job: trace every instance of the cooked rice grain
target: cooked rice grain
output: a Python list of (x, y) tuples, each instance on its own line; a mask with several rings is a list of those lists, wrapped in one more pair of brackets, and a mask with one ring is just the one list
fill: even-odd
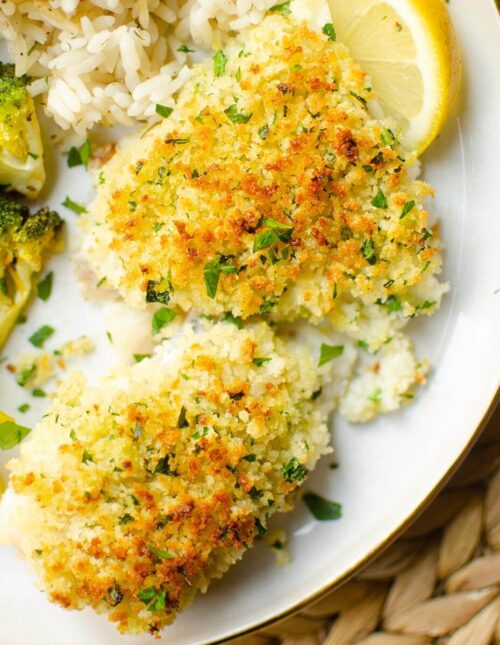
[(178, 50), (183, 45), (194, 42), (201, 48), (217, 48), (226, 34), (259, 22), (274, 0), (169, 0), (168, 4), (160, 0), (58, 0), (15, 3), (8, 1), (0, 3), (0, 33), (6, 40), (18, 74), (29, 73), (34, 79), (31, 88), (33, 95), (40, 95), (46, 112), (64, 131), (73, 128), (82, 138), (95, 123), (133, 125), (135, 119), (144, 120), (155, 117), (156, 104), (173, 105), (173, 95), (190, 77), (191, 54)]

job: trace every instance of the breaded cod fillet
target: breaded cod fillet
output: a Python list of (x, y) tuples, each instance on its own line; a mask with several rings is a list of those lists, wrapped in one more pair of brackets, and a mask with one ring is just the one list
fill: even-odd
[(98, 195), (84, 223), (87, 233), (84, 255), (100, 281), (117, 290), (127, 304), (140, 309), (155, 301), (187, 312), (193, 308), (211, 316), (228, 312), (244, 318), (260, 313), (278, 321), (304, 317), (316, 323), (327, 316), (340, 329), (344, 325), (342, 306), (349, 303), (376, 304), (392, 315), (408, 317), (432, 312), (443, 294), (435, 276), (441, 269), (438, 234), (429, 225), (424, 200), (434, 192), (429, 185), (413, 179), (415, 155), (402, 149), (394, 133), (372, 115), (368, 107), (374, 95), (367, 78), (343, 45), (288, 16), (272, 14), (206, 62), (196, 67), (172, 111), (159, 125), (131, 139), (99, 173)]
[(200, 332), (188, 327), (169, 350), (164, 343), (153, 358), (104, 378), (95, 386), (89, 386), (82, 375), (76, 374), (61, 387), (43, 420), (21, 447), (21, 457), (10, 462), (11, 477), (3, 514), (9, 533), (38, 576), (49, 598), (66, 608), (79, 609), (89, 606), (108, 615), (124, 633), (159, 632), (194, 596), (238, 560), (265, 529), (269, 515), (290, 508), (286, 497), (300, 485), (320, 456), (330, 451), (325, 411), (317, 398), (327, 371), (317, 369), (307, 346), (278, 339), (264, 322), (241, 330), (231, 323), (206, 324)]

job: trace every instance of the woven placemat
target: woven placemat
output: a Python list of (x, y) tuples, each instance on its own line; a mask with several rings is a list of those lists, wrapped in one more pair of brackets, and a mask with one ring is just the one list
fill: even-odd
[(402, 537), (357, 577), (292, 617), (268, 627), (263, 632), (232, 641), (232, 645), (481, 645), (500, 644), (500, 407), (468, 458), (443, 491)]

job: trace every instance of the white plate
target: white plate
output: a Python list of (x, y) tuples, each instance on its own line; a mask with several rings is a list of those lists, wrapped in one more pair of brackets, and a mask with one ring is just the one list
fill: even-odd
[[(500, 288), (500, 177), (497, 170), (500, 147), (500, 26), (493, 0), (454, 0), (449, 4), (461, 42), (465, 66), (464, 104), (459, 117), (453, 120), (425, 157), (425, 175), (439, 190), (433, 209), (443, 223), (442, 232), (446, 245), (446, 278), (452, 282), (452, 290), (439, 314), (412, 327), (421, 354), (430, 358), (435, 370), (414, 406), (361, 428), (334, 420), (334, 442), (341, 467), (333, 472), (324, 461), (306, 486), (342, 502), (344, 511), (341, 521), (317, 523), (300, 504), (292, 514), (278, 518), (274, 523), (285, 527), (290, 538), (291, 565), (278, 569), (266, 545), (259, 545), (219, 583), (214, 584), (207, 595), (199, 598), (163, 635), (164, 642), (186, 645), (219, 641), (282, 615), (345, 577), (389, 539), (432, 492), (469, 445), (500, 383), (500, 293), (493, 293)], [(48, 603), (12, 549), (0, 548), (0, 643), (11, 645), (136, 645), (153, 642), (150, 637), (135, 638), (119, 636), (112, 624), (90, 612), (67, 612)], [(98, 352), (83, 361), (87, 372), (96, 373), (106, 370), (112, 359), (99, 306), (83, 301), (73, 278), (68, 252), (51, 263), (55, 274), (55, 290), (48, 304), (37, 300), (30, 309), (28, 324), (18, 327), (4, 353), (10, 357), (28, 349), (27, 336), (40, 325), (48, 322), (58, 330), (50, 347), (86, 332), (98, 345)], [(58, 182), (48, 187), (47, 199), (58, 208), (67, 193), (77, 201), (86, 201), (92, 192), (87, 176), (79, 169), (67, 170), (64, 159), (58, 158)], [(12, 412), (28, 398), (2, 366), (0, 374), (0, 407)], [(31, 424), (42, 412), (42, 403), (25, 420)], [(75, 216), (61, 208), (72, 230)], [(2, 464), (11, 456), (1, 454)]]

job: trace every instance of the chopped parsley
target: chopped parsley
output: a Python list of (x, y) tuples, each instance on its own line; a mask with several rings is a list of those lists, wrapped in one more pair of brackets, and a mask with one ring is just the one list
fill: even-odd
[(264, 315), (268, 313), (276, 306), (277, 302), (278, 301), (268, 300), (264, 300), (264, 301), (259, 310), (260, 315)]
[(234, 103), (224, 110), (224, 112), (232, 123), (237, 124), (245, 124), (252, 118), (252, 113), (238, 112), (238, 109), (236, 103)]
[(331, 346), (322, 342), (320, 353), (320, 357), (318, 365), (320, 367), (332, 360), (342, 355), (344, 350), (344, 346)]
[(118, 520), (118, 524), (120, 524), (120, 526), (124, 526), (125, 524), (129, 524), (134, 521), (134, 518), (129, 513), (125, 513), (125, 514), (119, 517)]
[(255, 525), (257, 530), (257, 534), (262, 537), (263, 536), (267, 533), (267, 531), (266, 527), (262, 524), (258, 518), (256, 518), (255, 521)]
[(12, 421), (5, 421), (0, 424), (0, 450), (7, 450), (12, 448), (19, 444), (31, 431), (31, 429), (23, 426), (21, 426)]
[(269, 357), (264, 357), (266, 358), (254, 358), (253, 357), (252, 362), (255, 366), (260, 367), (266, 363), (271, 361), (273, 359)]
[(67, 163), (70, 168), (82, 165), (86, 168), (88, 167), (88, 163), (91, 151), (91, 145), (89, 140), (86, 140), (80, 148), (71, 147), (68, 153)]
[(428, 301), (426, 300), (420, 304), (415, 307), (415, 311), (420, 311), (428, 309), (433, 307), (436, 305), (436, 301)]
[(274, 219), (267, 217), (263, 219), (263, 224), (271, 230), (258, 234), (254, 239), (253, 252), (255, 252), (278, 244), (280, 241), (285, 243), (289, 241), (294, 231), (294, 227), (283, 223)]
[(37, 368), (36, 364), (32, 364), (30, 367), (25, 369), (20, 372), (16, 382), (22, 387), (23, 387), (27, 384), (31, 377), (35, 375)]
[(149, 552), (155, 555), (160, 558), (165, 559), (172, 559), (176, 557), (173, 553), (167, 550), (165, 550), (159, 549), (153, 546), (148, 546), (147, 548)]
[(363, 256), (370, 265), (376, 264), (375, 243), (371, 237), (363, 242), (361, 248), (361, 252)]
[(303, 495), (302, 499), (314, 517), (320, 521), (327, 521), (336, 520), (341, 517), (341, 505), (336, 502), (328, 500), (317, 494), (312, 492), (308, 492)]
[(280, 13), (284, 15), (288, 15), (292, 12), (291, 11), (289, 7), (290, 3), (290, 0), (285, 1), (285, 2), (274, 5), (270, 7), (269, 12), (276, 12)]
[(269, 133), (269, 127), (267, 124), (258, 129), (258, 133), (259, 137), (263, 140), (265, 140), (267, 137)]
[(331, 23), (327, 23), (323, 26), (322, 30), (323, 34), (325, 34), (330, 41), (335, 41), (336, 39), (336, 32), (333, 24)]
[(383, 209), (387, 209), (388, 207), (388, 203), (386, 198), (383, 192), (380, 187), (379, 187), (376, 195), (371, 202), (372, 205), (377, 208)]
[(170, 138), (165, 140), (166, 145), (167, 144), (186, 144), (190, 142), (190, 138)]
[(45, 398), (47, 395), (45, 391), (39, 388), (35, 388), (32, 392), (32, 395), (37, 398)]
[(254, 485), (249, 491), (248, 493), (251, 498), (254, 499), (259, 499), (262, 497), (263, 493), (260, 489), (259, 491)]
[(209, 428), (205, 426), (201, 431), (197, 431), (191, 435), (193, 440), (197, 441), (208, 434)]
[(69, 196), (67, 196), (62, 204), (64, 206), (75, 213), (75, 214), (79, 215), (87, 212), (87, 211), (85, 207), (72, 200)]
[(368, 350), (369, 348), (369, 343), (364, 340), (358, 340), (357, 343), (357, 347), (363, 349)]
[(148, 587), (138, 593), (138, 599), (148, 606), (149, 611), (160, 611), (165, 609), (166, 605), (166, 590), (158, 590), (154, 587)]
[(26, 413), (30, 408), (30, 406), (28, 403), (24, 403), (18, 407), (18, 411), (22, 413)]
[(85, 449), (82, 455), (82, 460), (81, 458), (82, 463), (87, 464), (90, 462), (94, 462), (94, 459), (92, 454), (86, 450)]
[(278, 235), (275, 230), (270, 230), (259, 234), (254, 238), (253, 251), (254, 253), (263, 249), (270, 247), (279, 243), (280, 239)]
[(168, 118), (172, 113), (174, 108), (160, 104), (156, 104), (155, 110), (158, 115), (164, 118)]
[(178, 53), (179, 52), (186, 53), (193, 53), (195, 50), (189, 48), (187, 45), (184, 44), (177, 48)]
[(391, 130), (387, 128), (383, 128), (381, 134), (381, 139), (383, 144), (387, 146), (391, 146), (395, 141), (395, 137)]
[(320, 386), (320, 388), (312, 393), (311, 400), (314, 401), (318, 399), (321, 395), (322, 393), (322, 389)]
[(214, 259), (209, 261), (204, 267), (204, 280), (207, 294), (209, 298), (214, 298), (217, 292), (220, 274), (222, 273), (227, 274), (232, 274), (237, 273), (236, 267), (225, 264), (225, 260), (221, 257), (220, 259)]
[(146, 359), (151, 358), (151, 354), (134, 354), (133, 356), (136, 363), (139, 363)]
[(177, 423), (177, 428), (182, 428), (189, 427), (189, 423), (187, 420), (186, 415), (186, 411), (187, 413), (185, 406), (182, 406), (181, 410), (180, 411)]
[[(272, 218), (266, 217), (263, 220), (263, 224), (268, 227), (272, 229), (277, 229), (285, 231), (292, 231), (293, 227)], [(289, 240), (290, 235), (289, 233), (288, 238)]]
[(243, 323), (242, 318), (238, 316), (234, 316), (230, 311), (223, 316), (221, 320), (224, 322), (226, 322), (230, 323), (234, 325), (239, 329), (243, 329)]
[(112, 587), (108, 588), (107, 592), (108, 596), (107, 601), (110, 606), (115, 607), (120, 604), (124, 597), (124, 596), (116, 582), (114, 582)]
[(146, 297), (146, 302), (151, 303), (155, 303), (168, 304), (170, 300), (173, 289), (172, 281), (170, 271), (169, 272), (166, 278), (162, 278), (158, 281), (149, 280), (147, 284)]
[[(167, 307), (162, 307), (154, 313), (152, 320), (152, 326), (151, 324), (152, 334), (154, 335), (158, 334), (163, 328), (172, 322), (175, 318), (177, 314), (176, 312)], [(149, 355), (144, 355), (143, 354), (141, 360), (142, 360)]]
[(382, 397), (382, 391), (380, 388), (376, 388), (373, 392), (368, 398), (371, 401), (376, 404), (377, 404), (381, 403)]
[(402, 212), (400, 216), (400, 219), (402, 219), (407, 216), (406, 215), (412, 211), (416, 204), (414, 200), (405, 203), (403, 207)]
[(170, 476), (178, 476), (178, 472), (171, 469), (169, 463), (171, 455), (167, 455), (159, 460), (152, 474), (162, 474)]
[(49, 299), (52, 292), (53, 280), (53, 272), (49, 272), (44, 278), (37, 283), (36, 287), (37, 295), (41, 300), (46, 301)]
[(356, 92), (352, 90), (351, 89), (350, 93), (353, 97), (360, 101), (363, 105), (367, 106), (367, 102), (365, 98), (360, 95)]
[(282, 469), (282, 472), (286, 481), (289, 483), (296, 482), (294, 481), (300, 482), (307, 476), (308, 472), (307, 468), (299, 462), (297, 458), (293, 457)]
[(35, 333), (30, 336), (28, 340), (34, 347), (38, 348), (42, 348), (46, 340), (52, 336), (55, 330), (50, 326), (44, 325), (38, 329)]
[(214, 77), (218, 77), (222, 76), (225, 72), (228, 59), (224, 52), (221, 50), (214, 55), (213, 60), (213, 67)]
[(389, 313), (400, 311), (402, 307), (402, 303), (398, 295), (392, 294), (387, 298), (385, 302), (382, 302), (379, 298), (376, 302), (376, 304), (387, 306)]

